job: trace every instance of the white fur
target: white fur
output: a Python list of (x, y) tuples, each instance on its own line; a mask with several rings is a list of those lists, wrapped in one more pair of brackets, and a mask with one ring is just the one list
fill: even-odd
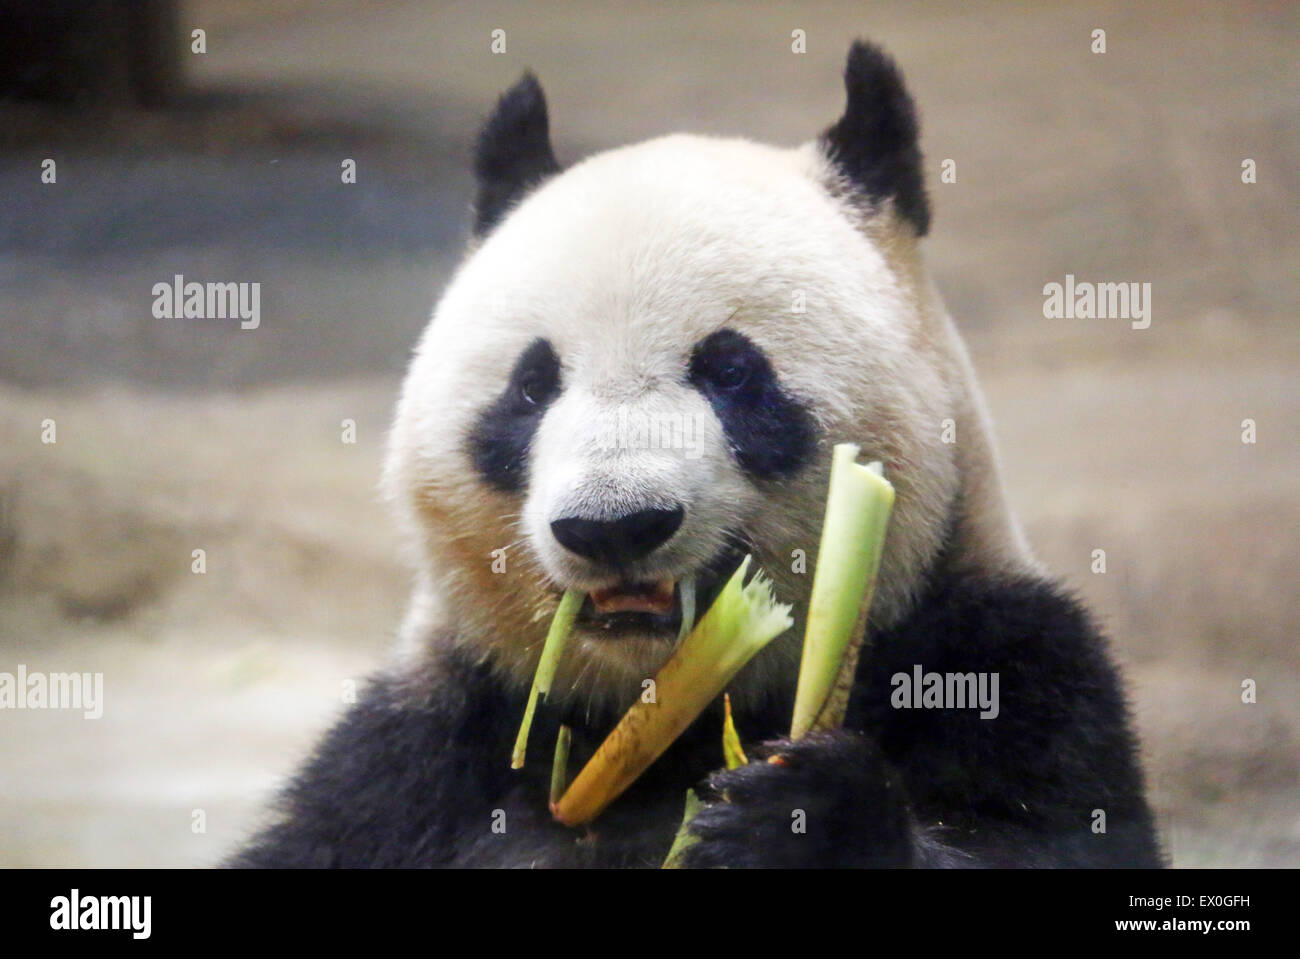
[[(832, 195), (833, 172), (814, 145), (786, 151), (742, 141), (676, 135), (597, 155), (540, 186), (469, 256), (447, 289), (410, 365), (391, 437), (385, 484), (416, 547), (417, 588), (403, 634), (406, 668), (435, 642), (460, 642), (489, 653), (522, 685), (530, 678), (560, 588), (601, 586), (600, 576), (553, 541), (548, 523), (565, 515), (615, 515), (628, 509), (684, 503), (687, 515), (681, 530), (641, 568), (646, 576), (683, 575), (715, 554), (726, 528), (744, 528), (759, 546), (758, 561), (775, 577), (778, 596), (802, 610), (811, 584), (832, 443), (860, 443), (865, 458), (880, 458), (899, 492), (873, 610), (873, 622), (888, 625), (908, 611), (923, 573), (942, 544), (957, 497), (956, 559), (970, 568), (1028, 568), (1033, 561), (1005, 505), (986, 416), (964, 349), (922, 266), (916, 240), (885, 209), (872, 212)], [(810, 404), (823, 435), (815, 462), (790, 481), (756, 485), (740, 473), (707, 401), (683, 381), (693, 344), (724, 326), (739, 330), (766, 351), (784, 388)], [(467, 458), (465, 438), (477, 416), (501, 391), (520, 352), (539, 335), (550, 340), (562, 362), (563, 393), (549, 409), (533, 442), (528, 493), (518, 498), (485, 488)], [(665, 643), (577, 636), (556, 685), (579, 696), (629, 697), (669, 654)], [(680, 416), (699, 427), (697, 450), (610, 449), (602, 442), (621, 412)], [(803, 626), (800, 616), (794, 630), (743, 677), (742, 693), (793, 667)], [(808, 553), (807, 574), (790, 571), (794, 548)], [(492, 573), (493, 550), (507, 548), (507, 573)], [(957, 444), (940, 442), (945, 418), (957, 421)], [(805, 314), (790, 309), (797, 290), (807, 299)]]

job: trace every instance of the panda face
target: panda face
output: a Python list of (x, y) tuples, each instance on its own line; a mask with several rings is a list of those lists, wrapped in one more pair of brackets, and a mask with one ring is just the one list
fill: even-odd
[(796, 476), (815, 455), (817, 425), (805, 403), (785, 390), (763, 349), (739, 331), (726, 327), (706, 336), (685, 351), (673, 350), (661, 357), (641, 357), (663, 368), (655, 382), (627, 390), (618, 382), (591, 382), (576, 359), (566, 374), (550, 340), (535, 339), (520, 355), (502, 392), (477, 418), (469, 437), (470, 456), (483, 481), (504, 493), (522, 496), (528, 544), (554, 582), (588, 592), (577, 625), (601, 638), (672, 640), (682, 624), (684, 596), (705, 607), (750, 548), (744, 503), (760, 499), (763, 485)]
[(519, 174), (528, 188), (504, 209), (480, 213), (481, 239), (453, 279), (415, 353), (392, 433), (386, 485), (416, 533), (419, 592), (406, 632), (482, 646), (526, 683), (560, 594), (570, 588), (587, 594), (555, 688), (622, 697), (665, 662), (679, 633), (684, 595), (702, 612), (747, 552), (774, 578), (779, 598), (796, 604), (793, 637), (747, 669), (750, 687), (794, 669), (818, 543), (831, 445), (858, 442), (865, 457), (881, 459), (898, 489), (894, 532), (876, 596), (878, 609), (901, 608), (934, 551), (956, 480), (951, 455), (937, 444), (939, 424), (953, 407), (947, 372), (926, 319), (927, 290), (916, 281), (915, 238), (882, 198), (874, 207), (850, 193), (822, 143), (785, 151), (742, 141), (677, 135), (597, 155), (560, 174), (542, 157)]

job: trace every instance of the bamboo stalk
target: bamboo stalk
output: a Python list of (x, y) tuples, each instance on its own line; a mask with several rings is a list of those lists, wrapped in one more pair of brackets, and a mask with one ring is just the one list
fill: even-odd
[(549, 695), (559, 661), (572, 629), (573, 623), (585, 597), (584, 593), (568, 589), (561, 599), (551, 623), (531, 688), (524, 715), (512, 753), (511, 769), (521, 769), (525, 762), (527, 742), (538, 701)]
[(686, 729), (708, 703), (717, 697), (749, 659), (792, 624), (789, 606), (774, 601), (770, 581), (759, 571), (748, 585), (743, 582), (752, 557), (747, 556), (710, 608), (656, 676), (654, 702), (636, 701), (551, 810), (556, 820), (571, 826), (589, 822), (620, 794)]
[(895, 492), (878, 462), (864, 466), (855, 462), (859, 447), (853, 444), (839, 444), (834, 447), (826, 510), (808, 614), (790, 738), (797, 740), (813, 730), (837, 728), (843, 721), (866, 625)]

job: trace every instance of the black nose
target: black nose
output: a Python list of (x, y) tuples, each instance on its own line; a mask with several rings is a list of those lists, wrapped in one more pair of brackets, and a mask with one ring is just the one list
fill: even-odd
[(613, 566), (621, 566), (646, 556), (669, 539), (681, 525), (685, 510), (679, 506), (671, 509), (647, 509), (608, 521), (569, 517), (551, 522), (552, 533), (562, 546), (576, 554), (590, 560)]

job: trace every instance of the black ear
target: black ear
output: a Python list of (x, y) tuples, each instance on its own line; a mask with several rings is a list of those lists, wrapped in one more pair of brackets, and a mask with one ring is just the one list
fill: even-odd
[(924, 186), (918, 140), (918, 125), (914, 103), (906, 90), (901, 75), (891, 58), (876, 46), (857, 40), (850, 49), (845, 72), (847, 103), (843, 117), (823, 135), (822, 142), (829, 158), (856, 188), (875, 202), (891, 196), (898, 216), (912, 225), (918, 237), (927, 234), (930, 214)]
[(547, 106), (542, 88), (532, 73), (526, 74), (500, 98), (495, 109), (479, 133), (474, 158), (474, 171), (477, 181), (474, 230), (476, 237), (487, 234), (532, 187), (560, 170), (550, 145)]

